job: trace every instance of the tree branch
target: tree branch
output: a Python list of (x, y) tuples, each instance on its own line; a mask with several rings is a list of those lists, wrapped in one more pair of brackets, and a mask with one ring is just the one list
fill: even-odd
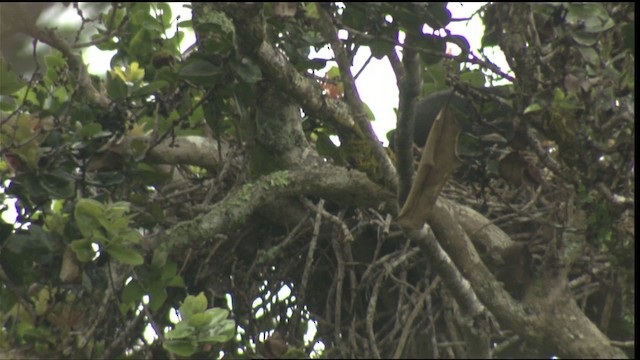
[[(544, 293), (553, 295), (538, 297), (527, 297), (524, 304), (519, 303), (508, 294), (483, 263), (467, 235), (451, 214), (458, 215), (458, 211), (445, 201), (438, 201), (431, 214), (429, 223), (443, 248), (471, 284), (475, 292), (482, 302), (501, 323), (516, 331), (526, 340), (544, 347), (552, 347), (560, 356), (603, 357), (626, 358), (621, 350), (611, 346), (606, 336), (590, 321), (573, 300), (565, 301), (571, 296), (563, 296), (558, 294), (567, 291), (566, 284), (558, 284), (552, 289), (545, 289)], [(447, 278), (443, 277), (448, 287)]]
[(277, 86), (298, 102), (306, 114), (312, 115), (321, 118), (326, 118), (332, 121), (339, 127), (352, 129), (355, 124), (347, 106), (341, 101), (323, 96), (322, 90), (317, 81), (313, 81), (302, 74), (291, 64), (283, 53), (265, 40), (264, 27), (264, 20), (258, 13), (248, 19), (244, 14), (239, 13), (243, 6), (232, 3), (227, 6), (217, 5), (231, 17), (235, 23), (238, 36), (244, 40), (247, 46), (243, 48), (254, 56), (267, 78), (277, 84)]
[[(466, 333), (470, 339), (472, 343), (477, 344), (474, 350), (469, 349), (469, 356), (474, 357), (488, 357), (489, 351), (489, 338), (486, 332), (488, 328), (488, 314), (483, 304), (479, 301), (471, 287), (470, 283), (464, 278), (456, 266), (439, 244), (434, 236), (430, 236), (425, 227), (420, 229), (407, 231), (409, 238), (421, 248), (423, 254), (425, 254), (457, 301), (463, 312)], [(464, 234), (459, 225), (455, 225), (461, 233)], [(453, 220), (448, 224), (451, 225), (455, 224)], [(436, 232), (436, 236), (440, 237)]]
[(279, 199), (293, 196), (306, 195), (317, 196), (342, 205), (353, 205), (373, 207), (379, 207), (383, 201), (389, 210), (393, 211), (395, 207), (390, 205), (395, 203), (394, 195), (368, 179), (366, 175), (360, 172), (330, 165), (301, 170), (279, 171), (263, 177), (252, 183), (246, 184), (231, 191), (228, 196), (214, 205), (211, 211), (201, 215), (192, 220), (179, 223), (166, 232), (159, 235), (148, 248), (160, 251), (159, 255), (166, 258), (167, 254), (178, 251), (182, 248), (204, 241), (208, 241), (214, 234), (225, 233), (243, 224), (252, 214), (262, 207)]
[(402, 207), (410, 191), (414, 173), (413, 166), (413, 156), (414, 128), (417, 98), (420, 94), (422, 87), (422, 68), (419, 53), (411, 48), (411, 44), (416, 43), (416, 32), (422, 29), (415, 29), (407, 33), (402, 61), (402, 67), (398, 66), (392, 66), (395, 72), (399, 90), (399, 99), (397, 129), (395, 134), (396, 138), (396, 154), (398, 166), (399, 183), (398, 200), (399, 207)]
[(99, 93), (92, 83), (87, 68), (80, 55), (75, 53), (72, 47), (66, 41), (61, 38), (51, 29), (42, 29), (34, 25), (30, 26), (24, 26), (20, 27), (20, 31), (60, 51), (67, 60), (67, 63), (72, 74), (75, 74), (76, 79), (81, 94), (86, 97), (90, 103), (104, 110), (108, 110), (111, 102), (108, 98)]
[(354, 117), (356, 122), (368, 144), (373, 151), (373, 154), (381, 169), (385, 183), (389, 185), (394, 190), (398, 188), (398, 180), (395, 168), (380, 142), (373, 131), (362, 101), (357, 90), (351, 71), (350, 61), (341, 40), (338, 37), (338, 32), (332, 21), (331, 17), (324, 8), (318, 6), (321, 19), (320, 25), (325, 37), (329, 42), (333, 51), (340, 70), (341, 78), (344, 85), (345, 99)]
[[(193, 165), (212, 170), (218, 169), (223, 165), (217, 157), (211, 154), (218, 154), (218, 147), (220, 145), (223, 162), (227, 160), (231, 150), (226, 142), (221, 141), (218, 146), (218, 142), (208, 137), (194, 136), (180, 136), (172, 139), (170, 138), (165, 139), (148, 151), (147, 155), (145, 159), (158, 164), (184, 164)], [(146, 136), (141, 138), (126, 138), (124, 141), (130, 143), (137, 139), (149, 143), (152, 139)]]

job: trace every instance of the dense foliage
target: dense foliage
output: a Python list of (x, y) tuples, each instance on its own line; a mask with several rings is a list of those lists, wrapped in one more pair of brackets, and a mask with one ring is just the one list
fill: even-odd
[[(446, 357), (634, 357), (634, 113), (635, 47), (634, 3), (488, 4), (479, 12), (486, 25), (483, 47), (499, 46), (511, 70), (502, 70), (446, 27), (454, 21), (444, 3), (192, 3), (192, 19), (177, 19), (168, 3), (69, 4), (82, 20), (79, 29), (50, 29), (38, 15), (50, 5), (0, 4), (0, 150), (0, 212), (16, 211), (15, 223), (0, 222), (0, 357), (148, 358), (185, 357)], [(358, 51), (391, 63), (401, 93), (393, 148), (384, 148), (371, 129), (372, 114), (355, 89), (353, 61)], [(447, 107), (437, 119), (421, 155), (412, 142), (417, 99), (442, 89), (452, 89), (471, 102), (480, 120), (468, 122)], [(103, 77), (90, 75), (79, 51), (89, 47), (112, 51), (111, 68)], [(196, 32), (196, 45), (180, 52), (185, 31)], [(312, 57), (310, 52), (331, 46), (332, 59)], [(448, 53), (448, 44), (458, 46), (460, 54)]]

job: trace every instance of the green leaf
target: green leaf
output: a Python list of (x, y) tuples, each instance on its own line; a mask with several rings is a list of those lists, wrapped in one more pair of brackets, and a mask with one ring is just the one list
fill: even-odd
[(461, 74), (460, 75), (460, 80), (463, 82), (479, 88), (483, 87), (485, 83), (485, 75), (479, 70), (475, 70), (473, 71), (465, 72)]
[[(128, 46), (128, 50), (131, 55), (135, 58), (144, 58), (148, 56), (152, 53), (154, 49), (152, 31), (146, 28), (142, 28), (132, 37)], [(156, 20), (152, 20), (160, 27)], [(159, 30), (155, 30), (156, 33)]]
[(439, 3), (437, 2), (430, 2), (427, 9), (425, 21), (427, 25), (436, 30), (446, 27), (451, 21), (451, 12), (446, 8), (447, 4), (446, 2)]
[(523, 114), (527, 114), (535, 112), (540, 111), (543, 109), (541, 105), (537, 103), (535, 103), (530, 105), (524, 110)]
[(83, 236), (88, 239), (90, 238), (94, 230), (100, 226), (100, 220), (103, 216), (104, 212), (103, 204), (95, 200), (84, 198), (79, 200), (74, 209), (74, 217), (77, 226)]
[(78, 132), (78, 133), (82, 138), (87, 139), (88, 139), (102, 135), (103, 135), (102, 127), (99, 123), (95, 122), (93, 122), (82, 127)]
[(371, 109), (369, 107), (366, 103), (363, 103), (365, 112), (366, 112), (367, 116), (370, 122), (375, 121), (375, 116)]
[(312, 19), (318, 19), (319, 17), (318, 4), (317, 4), (313, 2), (302, 2), (300, 3), (305, 13), (305, 16)]
[(93, 218), (98, 219), (102, 218), (104, 214), (104, 205), (100, 202), (93, 199), (85, 198), (81, 198), (77, 203), (75, 207), (75, 216), (89, 216)]
[(111, 7), (111, 8), (103, 19), (111, 19), (115, 20), (113, 22), (109, 21), (106, 21), (104, 25), (108, 26), (107, 27), (107, 32), (110, 32), (122, 22), (125, 16), (126, 11), (122, 8), (117, 8)]
[(28, 232), (20, 231), (10, 236), (8, 241), (4, 244), (4, 248), (8, 249), (17, 254), (24, 255), (33, 260), (37, 260), (38, 257), (49, 256), (53, 250), (51, 234), (43, 229), (41, 226), (35, 224), (30, 227)]
[(51, 197), (62, 199), (66, 199), (74, 196), (75, 192), (74, 180), (73, 176), (61, 168), (57, 168), (52, 171), (44, 172), (40, 175), (42, 187), (48, 191)]
[(433, 65), (438, 63), (442, 59), (446, 52), (446, 43), (445, 39), (437, 36), (426, 34), (422, 36), (417, 38), (417, 42), (420, 48), (427, 50), (429, 52), (422, 52), (422, 58), (423, 62), (427, 65)]
[(342, 22), (347, 26), (353, 28), (359, 29), (367, 25), (368, 20), (364, 12), (357, 7), (351, 4), (347, 5), (343, 11), (342, 18)]
[(117, 201), (119, 202), (112, 203), (108, 205), (106, 209), (109, 213), (114, 215), (115, 216), (122, 216), (128, 212), (130, 208), (130, 206), (129, 202), (125, 201)]
[(168, 282), (167, 283), (167, 287), (179, 287), (184, 288), (185, 286), (185, 284), (183, 278), (180, 276), (175, 276)]
[(168, 3), (160, 2), (156, 4), (156, 5), (158, 9), (161, 12), (158, 17), (164, 28), (168, 28), (171, 26), (172, 18), (172, 11), (170, 6)]
[(371, 52), (372, 56), (379, 60), (386, 56), (388, 54), (394, 51), (394, 44), (385, 40), (381, 40), (375, 39), (370, 41), (368, 45), (369, 45)]
[(92, 246), (92, 241), (85, 239), (81, 239), (79, 240), (75, 240), (71, 242), (70, 247), (75, 253), (79, 261), (83, 262), (87, 262), (92, 260), (95, 256), (95, 252)]
[(107, 253), (117, 260), (123, 263), (130, 265), (140, 265), (144, 263), (144, 259), (139, 253), (134, 250), (119, 244), (110, 243), (106, 249)]
[(186, 338), (194, 334), (196, 330), (195, 328), (187, 324), (186, 322), (182, 321), (177, 324), (175, 328), (165, 334), (165, 338), (169, 340), (173, 340), (182, 339)]
[(499, 45), (500, 34), (496, 30), (490, 29), (492, 30), (485, 30), (481, 40), (481, 47), (483, 48), (487, 48), (497, 46)]
[(166, 290), (165, 284), (156, 280), (156, 281), (149, 286), (149, 293), (150, 297), (149, 306), (153, 311), (158, 311), (165, 302), (168, 296)]
[(61, 53), (57, 52), (55, 53), (50, 55), (46, 55), (44, 58), (45, 64), (48, 68), (57, 68), (64, 67), (66, 66), (66, 62), (62, 57)]
[(198, 347), (197, 343), (194, 341), (167, 341), (163, 343), (163, 348), (177, 355), (184, 357), (188, 357), (192, 355), (197, 351)]
[(26, 84), (21, 80), (11, 71), (8, 63), (2, 58), (0, 58), (0, 96), (5, 95), (10, 95), (18, 91), (23, 88)]
[(138, 281), (132, 280), (127, 284), (123, 290), (122, 297), (122, 302), (128, 304), (134, 304), (142, 300), (142, 298), (145, 293), (142, 287)]
[[(0, 111), (9, 112), (13, 112), (17, 108), (17, 104), (18, 104), (15, 98), (13, 97), (5, 96), (0, 99)], [(2, 87), (1, 82), (2, 84), (2, 79), (0, 75), (0, 88)], [(0, 92), (2, 91), (1, 89)]]
[(170, 84), (166, 81), (160, 80), (159, 81), (155, 81), (147, 85), (132, 91), (132, 96), (145, 96), (153, 94), (164, 88), (168, 86)]
[(136, 244), (139, 242), (142, 237), (142, 236), (137, 230), (128, 228), (128, 229), (122, 231), (118, 233), (115, 239), (122, 241), (123, 243)]
[(177, 264), (174, 262), (169, 262), (160, 270), (161, 272), (160, 279), (164, 281), (168, 280), (174, 277), (177, 271)]
[(208, 303), (207, 299), (203, 292), (201, 292), (196, 296), (192, 296), (190, 295), (186, 297), (184, 303), (180, 306), (179, 311), (182, 317), (186, 320), (194, 314), (203, 312), (206, 310)]
[(222, 76), (222, 69), (205, 60), (197, 59), (193, 59), (185, 62), (185, 63), (178, 72), (179, 77), (199, 85), (212, 85)]
[(441, 62), (428, 67), (423, 74), (423, 79), (424, 83), (423, 94), (429, 94), (438, 90), (448, 89), (445, 79), (445, 70)]
[[(119, 48), (119, 44), (110, 39), (109, 40), (103, 41), (96, 43), (96, 47), (100, 50), (105, 51), (111, 51), (116, 50)], [(104, 35), (99, 33), (91, 36), (91, 41), (95, 41), (99, 39), (103, 39)]]
[(190, 326), (192, 326), (196, 328), (202, 328), (208, 326), (211, 322), (213, 315), (205, 312), (206, 313), (198, 313), (194, 314), (191, 316), (186, 320)]
[(221, 322), (227, 318), (229, 314), (229, 312), (227, 309), (216, 307), (205, 310), (205, 313), (211, 315), (211, 324), (213, 324)]
[(128, 95), (128, 88), (126, 84), (115, 72), (109, 71), (106, 77), (106, 85), (107, 93), (112, 99), (116, 100), (125, 99)]
[(456, 146), (456, 154), (458, 158), (467, 157), (476, 157), (482, 155), (485, 146), (480, 139), (468, 133), (462, 132), (458, 135)]
[(102, 186), (106, 186), (115, 185), (122, 183), (125, 179), (125, 175), (120, 171), (98, 171), (95, 176), (95, 180), (87, 181), (87, 183), (94, 185)]
[(580, 46), (578, 48), (584, 60), (593, 65), (598, 66), (600, 63), (600, 58), (596, 50), (591, 47), (586, 47)]
[(206, 331), (204, 336), (200, 336), (199, 339), (200, 342), (215, 342), (220, 343), (225, 342), (231, 339), (235, 334), (235, 329), (236, 323), (232, 320), (223, 320), (222, 322)]
[(159, 21), (148, 13), (140, 11), (133, 14), (132, 22), (137, 25), (141, 25), (144, 29), (160, 33), (164, 30), (163, 26), (161, 25)]
[(579, 45), (586, 46), (592, 46), (596, 44), (598, 38), (597, 35), (583, 31), (573, 31), (572, 33), (571, 31), (571, 36)]
[(566, 20), (569, 24), (583, 28), (585, 32), (598, 33), (611, 29), (616, 24), (610, 17), (606, 9), (601, 4), (595, 3), (572, 3), (568, 5), (567, 10)]

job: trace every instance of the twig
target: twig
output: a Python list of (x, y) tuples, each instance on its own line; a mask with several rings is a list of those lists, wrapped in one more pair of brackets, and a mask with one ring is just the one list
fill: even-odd
[(420, 295), (414, 308), (407, 319), (399, 340), (395, 351), (393, 357), (394, 359), (398, 359), (401, 357), (409, 335), (413, 331), (412, 325), (418, 315), (422, 310), (424, 303), (431, 292), (439, 285), (440, 281), (440, 277), (436, 277), (427, 289)]
[(515, 343), (521, 339), (518, 335), (514, 335), (509, 338), (503, 342), (494, 347), (491, 352), (492, 356), (495, 356), (495, 354), (498, 354), (503, 351), (507, 348)]
[(620, 341), (610, 340), (610, 344), (614, 346), (621, 347), (631, 348), (635, 347), (635, 342), (634, 340), (626, 341)]
[(117, 337), (105, 348), (104, 352), (101, 357), (101, 359), (107, 359), (114, 358), (113, 354), (116, 348), (120, 346), (124, 341), (126, 337), (127, 339), (138, 324), (139, 324), (144, 317), (144, 312), (139, 312), (137, 316), (129, 321), (128, 322), (124, 330), (118, 333)]
[[(302, 276), (300, 291), (296, 294), (298, 298), (298, 303), (297, 310), (293, 315), (291, 321), (294, 329), (297, 329), (301, 317), (302, 309), (305, 303), (306, 295), (306, 291), (313, 263), (314, 255), (320, 233), (320, 229), (322, 222), (322, 215), (320, 211), (317, 211), (314, 223), (314, 228), (308, 251)], [(324, 199), (321, 199), (315, 208), (322, 210), (324, 206)]]
[(335, 309), (334, 332), (335, 340), (340, 339), (341, 335), (340, 331), (341, 327), (342, 301), (342, 296), (345, 273), (345, 267), (344, 256), (339, 241), (339, 240), (334, 227), (334, 232), (331, 243), (335, 253), (337, 262), (336, 288), (335, 299)]
[(82, 332), (79, 339), (78, 339), (76, 348), (81, 350), (87, 345), (89, 341), (93, 339), (93, 334), (97, 328), (98, 325), (101, 324), (103, 319), (106, 314), (109, 303), (112, 299), (113, 293), (111, 287), (108, 287), (105, 292), (105, 295), (103, 299), (102, 304), (99, 308), (97, 314), (93, 320), (88, 330)]
[(356, 80), (362, 73), (366, 68), (370, 62), (373, 58), (373, 54), (371, 54), (360, 69), (358, 70), (354, 76), (354, 80)]
[(376, 311), (376, 307), (379, 293), (384, 279), (385, 278), (384, 274), (380, 274), (377, 279), (372, 291), (372, 293), (368, 304), (366, 316), (366, 325), (370, 348), (373, 354), (373, 358), (381, 359), (381, 355), (377, 346), (373, 326)]
[(354, 241), (354, 238), (346, 224), (341, 220), (339, 218), (323, 209), (322, 207), (313, 205), (310, 201), (305, 198), (300, 197), (300, 200), (306, 207), (313, 211), (318, 213), (340, 227), (344, 236), (344, 240), (350, 242)]

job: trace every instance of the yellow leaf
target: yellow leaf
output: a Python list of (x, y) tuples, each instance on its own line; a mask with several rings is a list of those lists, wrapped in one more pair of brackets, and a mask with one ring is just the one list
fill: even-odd
[(119, 77), (126, 82), (134, 83), (143, 79), (145, 74), (144, 69), (139, 67), (139, 62), (133, 62), (123, 71), (121, 67), (117, 67), (112, 70), (111, 73), (112, 78)]
[(127, 71), (127, 80), (131, 82), (136, 82), (143, 79), (145, 73), (144, 69), (140, 68), (138, 62), (135, 62), (131, 63), (130, 67)]
[(140, 137), (145, 135), (145, 124), (134, 124), (131, 128), (126, 131), (129, 136)]
[(117, 76), (121, 78), (121, 80), (126, 81), (126, 76), (122, 69), (118, 67), (116, 68), (115, 68), (110, 72), (113, 80)]

